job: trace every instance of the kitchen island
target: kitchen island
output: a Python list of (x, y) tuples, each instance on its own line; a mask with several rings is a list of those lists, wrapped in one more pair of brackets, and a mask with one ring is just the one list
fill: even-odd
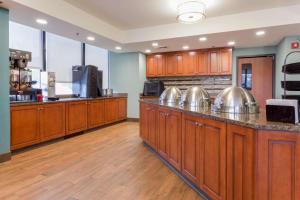
[(127, 119), (127, 94), (115, 94), (109, 97), (89, 98), (63, 98), (57, 101), (29, 102), (17, 102), (11, 103), (10, 116), (11, 126), (11, 150), (15, 150), (36, 144), (78, 133), (80, 132), (125, 120)]
[(172, 104), (161, 104), (156, 100), (140, 100), (140, 136), (147, 145), (154, 150), (157, 154), (171, 165), (174, 170), (182, 175), (200, 191), (204, 193), (211, 199), (226, 200), (255, 200), (276, 199), (285, 200), (300, 199), (300, 125), (267, 122), (263, 111), (259, 114), (239, 114), (217, 113), (213, 112), (209, 109), (202, 109), (183, 107)]

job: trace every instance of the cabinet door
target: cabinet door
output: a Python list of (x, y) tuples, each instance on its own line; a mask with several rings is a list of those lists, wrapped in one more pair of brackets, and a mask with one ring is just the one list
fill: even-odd
[(147, 77), (152, 77), (156, 76), (156, 71), (155, 60), (154, 55), (151, 55), (147, 56), (147, 66), (146, 71)]
[(209, 53), (206, 51), (201, 51), (199, 52), (198, 53), (198, 65), (196, 70), (196, 74), (201, 75), (207, 75), (208, 73), (209, 57)]
[(103, 100), (96, 100), (94, 101), (89, 101), (88, 104), (88, 128), (93, 128), (104, 124), (105, 122), (105, 101)]
[(209, 53), (209, 74), (215, 75), (213, 74), (218, 74), (220, 73), (219, 66), (219, 58), (218, 60), (219, 54), (219, 50), (211, 50)]
[(167, 114), (167, 110), (165, 109), (158, 109), (157, 114), (157, 135), (158, 139), (157, 146), (157, 150), (160, 155), (167, 160), (168, 158), (168, 154), (167, 139), (166, 122)]
[(232, 49), (221, 49), (220, 52), (219, 57), (220, 67), (219, 67), (221, 75), (222, 74), (231, 74), (232, 72)]
[(181, 130), (182, 132), (181, 127), (182, 119), (181, 114), (180, 112), (172, 111), (168, 111), (166, 121), (166, 135), (167, 149), (168, 159), (169, 163), (173, 165), (176, 169), (180, 171), (181, 169)]
[(156, 76), (164, 76), (165, 74), (165, 56), (160, 54), (159, 55), (155, 55), (155, 59), (156, 71)]
[(166, 62), (165, 75), (168, 76), (175, 76), (176, 74), (177, 62), (177, 58), (175, 54), (171, 53), (170, 53), (166, 55)]
[(12, 107), (11, 110), (10, 123), (11, 121), (11, 150), (15, 150), (24, 147), (32, 145), (40, 142), (39, 124), (38, 113), (38, 107), (36, 106), (19, 106), (15, 107)]
[(227, 199), (231, 200), (236, 200), (240, 199), (247, 200), (251, 200), (255, 199), (254, 192), (254, 151), (254, 144), (256, 132), (254, 129), (247, 128), (239, 126), (227, 124), (227, 129)]
[(118, 118), (119, 120), (123, 120), (127, 118), (127, 99), (125, 98), (120, 98), (118, 101)]
[(46, 141), (52, 139), (61, 137), (65, 135), (66, 131), (66, 125), (65, 127), (66, 122), (65, 107), (65, 103), (56, 103), (52, 104), (48, 104), (42, 105), (37, 108), (39, 109), (40, 127), (41, 141)]
[(182, 174), (195, 184), (198, 185), (200, 180), (199, 168), (200, 160), (200, 135), (199, 135), (202, 130), (202, 128), (198, 125), (202, 123), (201, 122), (198, 117), (188, 116), (190, 115), (183, 115), (182, 128)]
[(188, 75), (190, 76), (195, 75), (198, 63), (198, 57), (197, 52), (193, 51), (189, 52), (187, 52), (183, 54), (183, 60), (184, 68), (185, 72), (184, 70), (184, 75)]
[(119, 100), (111, 98), (113, 99), (105, 99), (105, 123), (110, 123), (114, 122), (118, 120), (118, 101)]
[(184, 73), (183, 56), (182, 53), (177, 53), (175, 54), (176, 64), (176, 75), (178, 76), (182, 76)]
[(85, 101), (80, 101), (76, 102), (71, 102), (67, 104), (67, 134), (70, 134), (86, 130), (87, 128), (87, 117), (88, 119), (87, 112), (87, 102)]
[(201, 142), (200, 171), (200, 178), (201, 176), (200, 184), (200, 188), (206, 193), (213, 199), (226, 199), (226, 123), (220, 122), (213, 120), (204, 120), (203, 130), (201, 133)]
[(257, 177), (257, 189), (256, 194), (257, 200), (271, 199), (274, 200), (296, 200), (300, 199), (300, 137), (299, 133), (282, 132), (262, 131), (258, 131), (258, 146), (257, 153), (258, 151), (257, 170), (258, 168)]
[(149, 137), (148, 132), (147, 113), (147, 104), (143, 103), (140, 103), (140, 137), (147, 143), (148, 143)]
[(152, 105), (148, 105), (146, 109), (147, 113), (147, 127), (148, 137), (149, 135), (148, 143), (152, 148), (157, 149), (157, 141), (156, 118), (156, 107)]

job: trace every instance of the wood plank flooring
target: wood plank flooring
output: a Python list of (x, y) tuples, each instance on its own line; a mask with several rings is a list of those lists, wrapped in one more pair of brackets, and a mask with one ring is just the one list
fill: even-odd
[(0, 200), (14, 200), (18, 199), (27, 200), (119, 200), (201, 200), (200, 196), (188, 186), (159, 160), (159, 158), (148, 150), (143, 144), (138, 136), (139, 128), (138, 123), (132, 122), (126, 122), (116, 125), (40, 147), (14, 155), (11, 161), (0, 164)]

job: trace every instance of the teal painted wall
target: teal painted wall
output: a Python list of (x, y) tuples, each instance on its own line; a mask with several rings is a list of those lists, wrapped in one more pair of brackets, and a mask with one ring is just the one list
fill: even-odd
[[(291, 49), (290, 44), (291, 46), (291, 42), (300, 42), (300, 35), (298, 36), (292, 36), (286, 37), (280, 42), (278, 46), (278, 50), (276, 62), (276, 98), (281, 98), (281, 96), (283, 93), (283, 91), (281, 87), (281, 82), (284, 78), (283, 77), (283, 73), (281, 72), (284, 61), (287, 54), (296, 50)], [(297, 53), (292, 55), (288, 58), (287, 63), (298, 62), (300, 62), (300, 53)], [(288, 80), (300, 80), (300, 76), (298, 75), (289, 75), (288, 78)], [(300, 92), (288, 92), (288, 94), (300, 94)], [(296, 49), (299, 51), (300, 49)]]
[(259, 55), (272, 54), (276, 54), (277, 52), (277, 47), (275, 46), (266, 46), (268, 47), (264, 47), (246, 48), (238, 48), (233, 50), (233, 76), (232, 74), (233, 85), (236, 85), (237, 83), (237, 58), (243, 56), (252, 56)]
[(128, 118), (139, 118), (139, 95), (143, 90), (143, 84), (146, 79), (146, 59), (145, 55), (138, 53), (117, 53), (109, 52), (109, 87), (115, 90), (114, 92), (124, 93), (128, 93)]
[(9, 131), (10, 125), (9, 118), (9, 79), (9, 42), (9, 11), (0, 7), (0, 86), (1, 84), (0, 93), (0, 155), (6, 153), (10, 152), (10, 129)]

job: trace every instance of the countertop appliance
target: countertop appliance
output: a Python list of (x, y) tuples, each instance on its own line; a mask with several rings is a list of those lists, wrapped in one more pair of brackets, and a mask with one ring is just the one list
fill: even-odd
[(43, 92), (43, 96), (48, 98), (48, 100), (56, 100), (60, 99), (56, 97), (56, 79), (55, 72), (49, 72), (45, 71), (47, 72), (41, 72), (41, 85)]
[(103, 78), (102, 71), (98, 71), (98, 68), (95, 66), (89, 65), (87, 66), (73, 66), (72, 71), (72, 75), (73, 83), (72, 87), (74, 95), (83, 98), (95, 98), (99, 96), (102, 96), (102, 82)]
[(164, 90), (164, 85), (162, 81), (156, 80), (152, 80), (150, 81), (145, 81), (144, 83), (143, 96), (155, 96), (159, 97), (162, 93)]
[(243, 88), (234, 86), (224, 89), (223, 91), (219, 93), (214, 102), (213, 108), (213, 111), (220, 112), (228, 113), (241, 114), (252, 114), (259, 113), (259, 107), (257, 102), (253, 95), (250, 92)]
[(167, 87), (161, 95), (160, 98), (160, 102), (163, 103), (179, 103), (182, 93), (181, 93), (180, 89), (179, 89), (176, 87), (168, 87), (168, 89)]
[(180, 104), (184, 106), (195, 107), (210, 107), (211, 104), (210, 97), (207, 91), (201, 87), (199, 86), (192, 86), (194, 87), (189, 87), (183, 94), (181, 98)]
[(31, 52), (12, 49), (10, 49), (10, 59), (9, 57), (10, 65), (10, 73), (9, 77), (10, 81), (10, 100), (13, 101), (34, 101), (36, 100), (36, 96), (40, 91), (39, 89), (35, 89), (31, 86), (37, 83), (37, 81), (32, 80), (32, 72), (31, 70), (27, 68), (27, 63), (31, 61)]
[(266, 113), (267, 121), (279, 122), (288, 123), (299, 123), (299, 119), (298, 118), (299, 114), (298, 105), (298, 100), (277, 99), (276, 99), (268, 99), (266, 102)]

